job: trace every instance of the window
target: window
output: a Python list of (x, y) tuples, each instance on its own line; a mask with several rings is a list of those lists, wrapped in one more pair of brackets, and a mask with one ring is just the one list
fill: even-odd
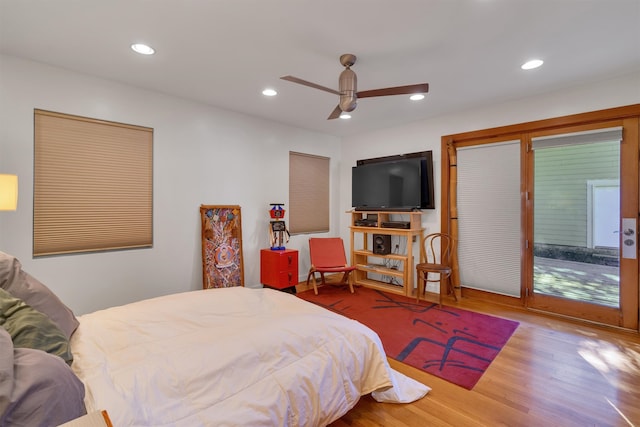
[(34, 256), (145, 247), (152, 247), (152, 161), (153, 129), (39, 110), (34, 110), (34, 221), (33, 252)]
[(622, 127), (616, 127), (531, 138), (534, 152), (534, 187), (536, 203), (534, 207), (534, 242), (536, 250), (543, 248), (561, 247), (575, 255), (574, 261), (581, 260), (587, 248), (605, 247), (618, 248), (619, 238), (620, 144), (622, 137)]
[(293, 152), (289, 152), (289, 231), (293, 234), (324, 232), (329, 232), (329, 158)]

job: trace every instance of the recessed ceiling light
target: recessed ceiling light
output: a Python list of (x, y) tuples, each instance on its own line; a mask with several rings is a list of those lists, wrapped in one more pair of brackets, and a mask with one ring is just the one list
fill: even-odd
[(344, 112), (342, 112), (339, 117), (341, 119), (350, 119), (351, 117), (352, 116), (348, 113)]
[(145, 44), (137, 43), (131, 45), (131, 49), (138, 53), (145, 55), (151, 55), (155, 53), (155, 50), (151, 47)]
[(410, 96), (410, 100), (414, 101), (418, 101), (421, 100), (425, 98), (424, 94), (414, 94)]
[(269, 97), (277, 95), (277, 91), (273, 89), (269, 88), (262, 90), (262, 94)]
[(537, 59), (527, 61), (520, 67), (524, 70), (528, 70), (537, 68), (541, 66), (544, 62), (543, 60)]

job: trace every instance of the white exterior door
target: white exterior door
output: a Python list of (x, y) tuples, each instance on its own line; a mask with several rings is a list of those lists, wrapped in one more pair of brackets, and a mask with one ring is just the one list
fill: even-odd
[(591, 234), (589, 241), (589, 247), (594, 248), (600, 247), (605, 248), (615, 248), (619, 247), (620, 189), (618, 180), (595, 180), (588, 182), (591, 205), (589, 209), (590, 216), (589, 221), (590, 225), (589, 230)]

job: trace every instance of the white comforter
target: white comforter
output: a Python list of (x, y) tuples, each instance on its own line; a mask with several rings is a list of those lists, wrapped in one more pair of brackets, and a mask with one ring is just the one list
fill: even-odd
[(80, 326), (72, 337), (73, 369), (86, 386), (86, 410), (106, 409), (115, 426), (316, 426), (325, 425), (340, 417), (356, 404), (361, 395), (374, 392), (374, 397), (381, 401), (409, 402), (425, 396), (429, 388), (391, 369), (378, 336), (363, 325), (280, 291), (235, 287), (190, 292), (160, 297), (79, 316)]

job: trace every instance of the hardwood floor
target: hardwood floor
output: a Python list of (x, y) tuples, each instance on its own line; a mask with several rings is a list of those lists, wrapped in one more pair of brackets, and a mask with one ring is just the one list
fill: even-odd
[(425, 398), (410, 404), (389, 404), (377, 403), (369, 396), (363, 397), (356, 407), (339, 420), (333, 423), (333, 427), (356, 426), (563, 426), (640, 426), (640, 337), (635, 333), (600, 327), (530, 312), (525, 310), (464, 299), (459, 303), (450, 304), (466, 309), (511, 319), (521, 322), (517, 330), (475, 387), (470, 391), (408, 366), (390, 359), (391, 367), (430, 386), (432, 390)]

